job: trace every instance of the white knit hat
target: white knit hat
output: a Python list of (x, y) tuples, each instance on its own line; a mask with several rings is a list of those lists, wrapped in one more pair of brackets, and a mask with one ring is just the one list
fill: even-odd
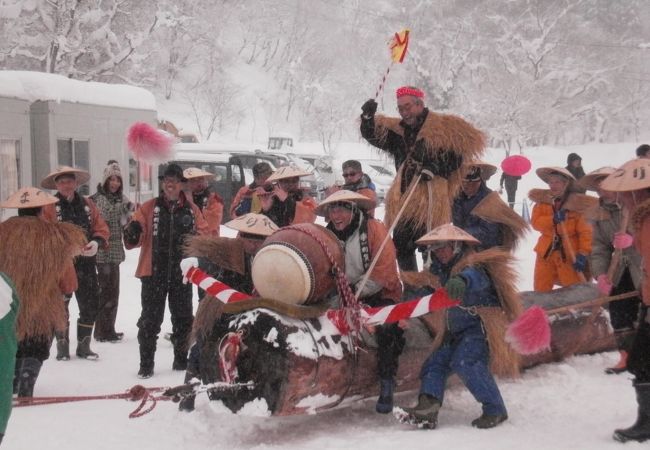
[(103, 183), (104, 183), (112, 176), (114, 176), (119, 177), (123, 181), (120, 167), (118, 163), (114, 161), (110, 161), (103, 171)]

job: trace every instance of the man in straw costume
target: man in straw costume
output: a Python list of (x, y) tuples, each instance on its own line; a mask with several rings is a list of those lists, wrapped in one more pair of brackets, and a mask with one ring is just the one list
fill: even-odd
[[(194, 236), (187, 241), (185, 251), (186, 255), (199, 258), (199, 267), (203, 268), (209, 260), (207, 272), (216, 271), (210, 275), (237, 291), (252, 295), (254, 290), (251, 275), (251, 266), (253, 258), (263, 243), (265, 238), (277, 231), (278, 227), (267, 217), (261, 214), (253, 213), (247, 213), (226, 223), (225, 226), (239, 232), (236, 238), (205, 236)], [(206, 297), (199, 305), (193, 331), (193, 337), (194, 343), (191, 348), (184, 382), (189, 383), (195, 378), (200, 378), (200, 350), (203, 345), (207, 333), (213, 332), (217, 323), (225, 334), (227, 328), (229, 315), (222, 315), (223, 303), (212, 297)], [(179, 402), (179, 411), (194, 411), (195, 395), (187, 395)]]
[(13, 284), (6, 274), (0, 272), (0, 366), (3, 370), (0, 370), (0, 445), (1, 445), (12, 409), (12, 386), (16, 356), (17, 343), (16, 334), (16, 321), (19, 305), (18, 295)]
[(193, 321), (192, 298), (192, 286), (183, 284), (183, 276), (179, 265), (183, 256), (182, 249), (186, 237), (196, 234), (208, 234), (207, 225), (198, 207), (187, 200), (181, 185), (185, 180), (181, 167), (176, 164), (168, 164), (160, 177), (162, 184), (162, 191), (159, 196), (146, 202), (136, 211), (124, 232), (124, 242), (127, 249), (140, 247), (140, 255), (135, 275), (142, 281), (141, 298), (142, 311), (137, 323), (140, 358), (139, 378), (148, 378), (153, 377), (156, 346), (164, 316), (166, 300), (168, 300), (173, 330), (171, 338), (174, 349), (173, 370), (186, 370), (190, 335)]
[(625, 208), (632, 212), (631, 219), (635, 246), (641, 255), (643, 267), (642, 292), (643, 305), (639, 315), (639, 324), (631, 346), (627, 363), (627, 370), (635, 376), (633, 383), (636, 393), (638, 408), (637, 422), (629, 428), (615, 430), (613, 438), (621, 442), (632, 441), (642, 442), (650, 439), (650, 300), (650, 279), (647, 274), (650, 273), (650, 177), (650, 160), (641, 158), (627, 162), (601, 182), (601, 189), (619, 193), (619, 199)]
[(58, 198), (36, 188), (29, 187), (21, 189), (0, 204), (1, 208), (18, 208), (18, 215), (0, 223), (0, 271), (8, 275), (14, 284), (21, 303), (18, 315), (16, 331), (18, 344), (12, 390), (20, 397), (31, 397), (43, 362), (48, 359), (55, 331), (64, 328), (67, 318), (64, 302), (64, 294), (72, 293), (76, 286), (63, 276), (66, 271), (74, 273), (73, 259), (86, 244), (86, 238), (80, 228), (70, 223), (48, 222), (40, 219), (41, 209), (59, 202)]
[(468, 169), (461, 185), (461, 191), (455, 199), (452, 208), (453, 224), (469, 233), (480, 242), (478, 249), (485, 249), (497, 246), (502, 246), (510, 250), (514, 250), (517, 243), (529, 228), (525, 221), (506, 204), (497, 193), (488, 188), (486, 183), (489, 178), (496, 173), (498, 167), (485, 162), (478, 161), (467, 164)]
[[(369, 216), (367, 212), (375, 207), (375, 202), (361, 194), (346, 190), (340, 190), (327, 197), (316, 209), (316, 214), (329, 218), (327, 227), (342, 242), (345, 253), (345, 272), (347, 279), (360, 301), (372, 307), (384, 306), (399, 302), (402, 291), (395, 261), (396, 250), (383, 223)], [(400, 354), (404, 345), (403, 330), (395, 323), (375, 327), (378, 350), (377, 358), (378, 364), (377, 369), (380, 381), (380, 393), (375, 410), (380, 413), (390, 413), (393, 407), (393, 393)], [(385, 245), (379, 254), (382, 244)]]
[[(462, 178), (461, 165), (464, 161), (477, 159), (483, 154), (485, 143), (485, 135), (460, 117), (433, 113), (424, 106), (424, 92), (410, 85), (398, 88), (396, 93), (399, 118), (376, 115), (377, 102), (371, 98), (362, 107), (360, 130), (363, 137), (372, 145), (392, 155), (398, 172), (395, 180), (387, 193), (385, 222), (388, 227), (397, 221), (393, 234), (400, 270), (416, 271), (415, 241), (429, 230), (437, 226), (451, 221), (451, 203), (459, 191)], [(412, 197), (406, 202), (410, 188), (415, 190)], [(402, 216), (397, 219), (398, 212), (405, 203)], [(415, 186), (410, 186), (416, 178), (422, 181)]]
[(405, 408), (401, 420), (425, 428), (434, 429), (437, 425), (438, 413), (443, 403), (446, 381), (453, 371), (457, 374), (474, 397), (482, 406), (482, 415), (471, 423), (478, 428), (493, 428), (508, 419), (507, 410), (491, 371), (500, 375), (517, 376), (519, 368), (518, 357), (503, 340), (507, 323), (519, 316), (523, 308), (515, 288), (516, 274), (510, 252), (496, 247), (479, 252), (473, 250), (480, 242), (468, 233), (451, 224), (445, 224), (436, 228), (418, 240), (418, 245), (428, 246), (433, 255), (430, 271), (439, 278), (449, 298), (460, 301), (460, 305), (432, 314), (432, 321), (435, 330), (434, 351), (424, 363), (420, 374), (421, 382), (418, 404), (414, 407)]
[(535, 204), (532, 211), (531, 222), (532, 228), (542, 233), (535, 247), (536, 257), (534, 273), (534, 290), (538, 292), (552, 291), (554, 285), (567, 286), (588, 280), (588, 257), (592, 249), (592, 228), (585, 218), (584, 212), (596, 204), (598, 199), (575, 192), (573, 175), (564, 168), (558, 167), (543, 167), (536, 170), (537, 175), (549, 185), (549, 189), (532, 189), (528, 196)]
[(266, 183), (272, 184), (274, 188), (270, 191), (262, 190), (258, 193), (261, 203), (262, 209), (261, 213), (267, 216), (279, 227), (283, 227), (291, 224), (306, 223), (313, 223), (316, 217), (314, 211), (317, 205), (314, 199), (300, 189), (300, 177), (312, 174), (293, 166), (282, 166), (266, 179)]
[[(589, 261), (593, 276), (597, 281), (598, 288), (603, 296), (622, 294), (636, 290), (640, 290), (642, 274), (641, 256), (633, 245), (633, 237), (627, 232), (629, 223), (629, 211), (623, 209), (617, 200), (617, 193), (602, 189), (600, 183), (617, 169), (610, 167), (602, 167), (584, 176), (578, 183), (586, 190), (598, 192), (599, 200), (597, 207), (587, 211), (586, 215), (592, 226), (593, 232), (592, 250)], [(627, 366), (627, 360), (641, 301), (639, 296), (609, 303), (610, 320), (618, 346), (620, 357), (616, 365), (605, 370), (609, 375), (624, 372)]]
[[(90, 179), (90, 174), (84, 170), (66, 166), (62, 166), (45, 177), (41, 183), (41, 187), (48, 189), (57, 189), (55, 196), (60, 200), (56, 205), (50, 204), (43, 207), (43, 218), (52, 222), (68, 222), (81, 227), (86, 234), (88, 243), (74, 263), (75, 272), (71, 276), (76, 276), (78, 284), (75, 294), (79, 309), (79, 317), (77, 323), (77, 345), (76, 354), (79, 358), (90, 359), (97, 359), (99, 355), (90, 349), (90, 344), (99, 304), (99, 288), (97, 272), (96, 255), (99, 248), (107, 249), (110, 232), (107, 224), (93, 201), (79, 194), (76, 189)], [(66, 328), (57, 333), (57, 360), (69, 360), (69, 324)], [(69, 299), (66, 303), (66, 310), (68, 309)]]
[(187, 181), (187, 186), (189, 190), (188, 198), (200, 209), (207, 224), (210, 235), (215, 236), (219, 236), (221, 223), (223, 218), (224, 201), (217, 193), (210, 189), (209, 182), (215, 175), (211, 173), (195, 167), (185, 168), (183, 174)]

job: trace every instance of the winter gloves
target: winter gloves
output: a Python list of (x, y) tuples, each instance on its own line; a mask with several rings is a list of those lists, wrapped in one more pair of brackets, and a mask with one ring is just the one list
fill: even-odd
[(126, 244), (132, 245), (136, 245), (140, 239), (140, 235), (143, 231), (142, 226), (139, 222), (135, 221), (131, 221), (124, 230), (124, 240)]
[(455, 275), (450, 278), (444, 286), (450, 299), (457, 300), (462, 298), (464, 294), (466, 287), (466, 283), (462, 277), (458, 275)]
[(627, 233), (617, 232), (614, 234), (613, 245), (614, 249), (625, 249), (629, 247), (633, 244), (633, 236)]
[(584, 255), (579, 253), (577, 254), (576, 255), (575, 260), (573, 264), (573, 267), (576, 272), (584, 272), (586, 268), (587, 262), (587, 257)]
[(562, 209), (555, 211), (553, 217), (553, 223), (557, 225), (564, 221), (566, 218), (566, 210)]
[(96, 255), (98, 248), (98, 242), (94, 240), (92, 240), (82, 249), (81, 256), (87, 257), (91, 257)]
[(368, 119), (373, 118), (377, 110), (378, 105), (376, 101), (373, 99), (369, 99), (363, 104), (361, 108), (362, 110), (362, 115), (364, 119)]
[(607, 274), (602, 274), (597, 277), (597, 286), (601, 294), (608, 296), (610, 293), (612, 288), (612, 284), (609, 280)]

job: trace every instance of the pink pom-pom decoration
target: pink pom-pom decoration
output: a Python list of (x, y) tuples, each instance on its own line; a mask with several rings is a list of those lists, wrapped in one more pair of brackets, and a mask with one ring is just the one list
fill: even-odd
[(505, 339), (513, 348), (518, 354), (525, 355), (535, 354), (550, 348), (551, 336), (551, 331), (547, 315), (543, 308), (536, 306), (532, 306), (524, 312), (521, 316), (511, 323), (506, 332)]
[(172, 156), (172, 147), (175, 141), (174, 136), (162, 130), (156, 128), (147, 123), (141, 122), (136, 122), (129, 129), (127, 137), (127, 144), (133, 155), (137, 161), (152, 162), (160, 162), (169, 160)]

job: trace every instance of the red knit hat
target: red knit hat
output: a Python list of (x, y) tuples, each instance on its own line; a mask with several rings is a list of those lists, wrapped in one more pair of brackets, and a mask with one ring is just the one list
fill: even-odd
[(417, 88), (409, 86), (404, 86), (397, 89), (396, 94), (397, 98), (399, 98), (403, 96), (412, 96), (420, 98), (424, 98), (424, 92)]

